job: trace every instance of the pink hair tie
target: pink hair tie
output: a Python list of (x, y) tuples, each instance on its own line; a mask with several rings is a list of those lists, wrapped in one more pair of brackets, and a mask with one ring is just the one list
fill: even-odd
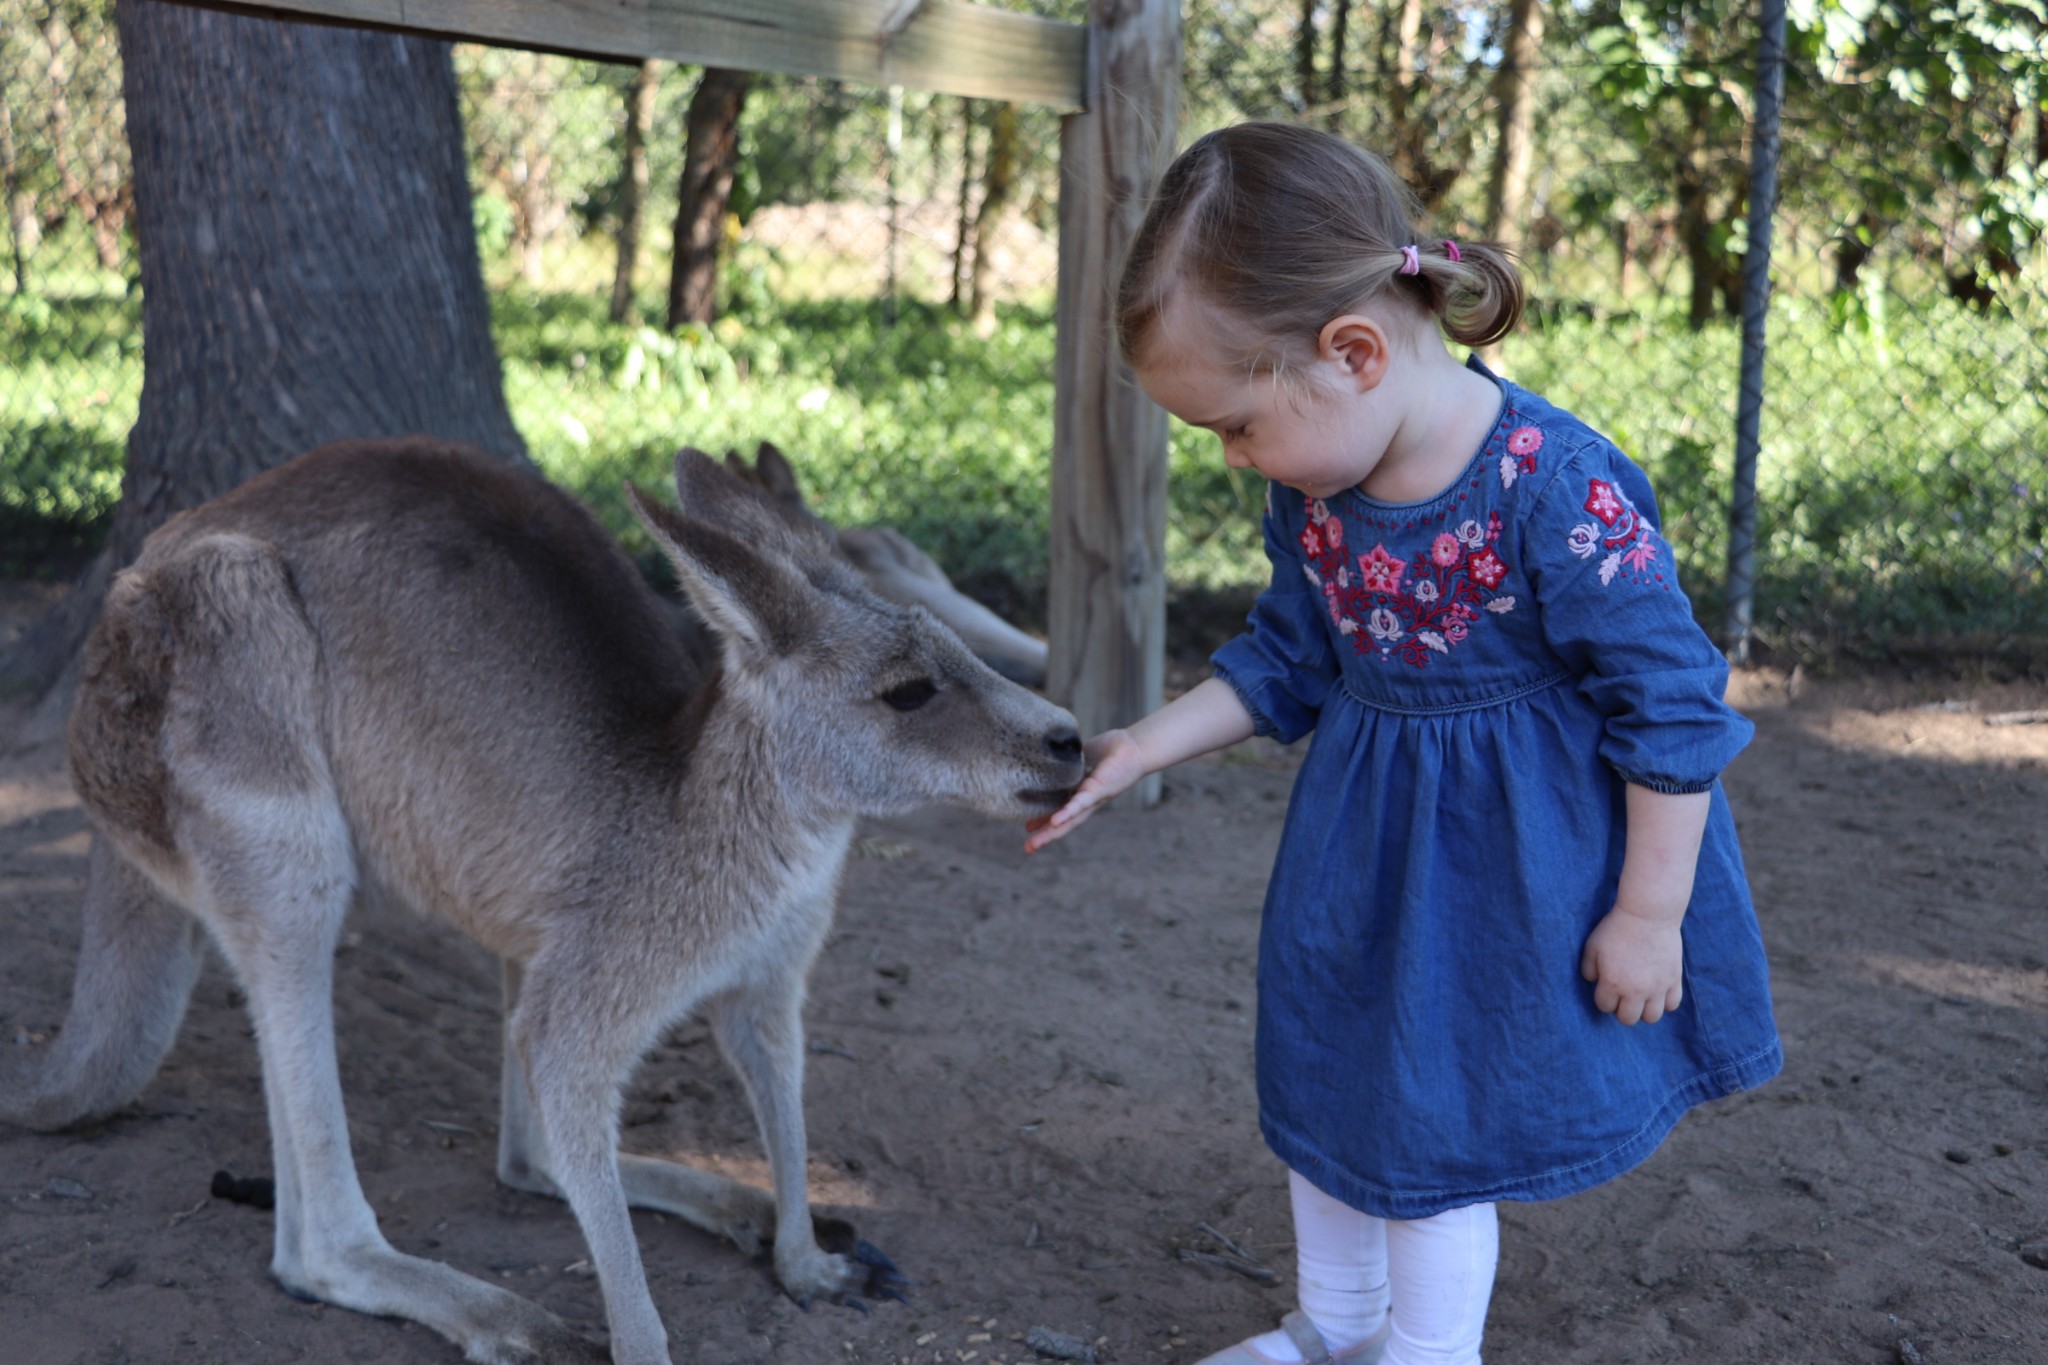
[(1419, 251), (1416, 245), (1411, 244), (1400, 248), (1404, 260), (1397, 273), (1403, 275), (1419, 275), (1421, 269)]
[(1445, 239), (1443, 244), (1448, 259), (1454, 263), (1462, 261), (1462, 253), (1454, 240)]

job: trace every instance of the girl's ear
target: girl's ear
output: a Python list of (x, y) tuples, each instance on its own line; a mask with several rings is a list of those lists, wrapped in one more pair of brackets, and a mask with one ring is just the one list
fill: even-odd
[(1323, 326), (1318, 339), (1318, 357), (1335, 363), (1343, 370), (1344, 380), (1362, 393), (1373, 389), (1384, 379), (1390, 362), (1390, 339), (1383, 325), (1368, 316), (1353, 313), (1338, 316)]

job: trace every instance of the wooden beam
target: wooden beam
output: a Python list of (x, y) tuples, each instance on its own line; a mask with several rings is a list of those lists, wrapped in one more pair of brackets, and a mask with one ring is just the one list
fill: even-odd
[[(1093, 42), (1086, 111), (1063, 120), (1059, 200), (1060, 224), (1049, 598), (1049, 691), (1075, 713), (1086, 735), (1128, 724), (1160, 705), (1163, 687), (1167, 416), (1143, 395), (1118, 356), (1112, 327), (1116, 273), (1174, 145), (1178, 112), (1180, 20), (1178, 0), (1091, 0)], [(1159, 798), (1157, 775), (1146, 782), (1139, 798), (1148, 806)]]
[(1044, 105), (1066, 113), (1083, 107), (1088, 29), (1083, 26), (956, 0), (269, 0), (254, 4), (200, 0), (203, 5), (280, 18), (346, 23), (498, 45), (622, 61), (656, 58), (703, 65), (822, 77), (877, 86), (897, 85), (981, 98)]

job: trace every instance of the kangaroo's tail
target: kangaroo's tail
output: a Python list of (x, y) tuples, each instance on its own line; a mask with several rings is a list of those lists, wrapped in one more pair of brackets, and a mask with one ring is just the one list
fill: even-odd
[(0, 1044), (0, 1121), (45, 1131), (60, 1129), (103, 1114), (133, 1099), (156, 1073), (176, 1036), (203, 959), (204, 932), (198, 921), (158, 893), (140, 873), (114, 850), (105, 835), (96, 833), (90, 858), (79, 959), (68, 1018), (52, 1043), (32, 1048)]

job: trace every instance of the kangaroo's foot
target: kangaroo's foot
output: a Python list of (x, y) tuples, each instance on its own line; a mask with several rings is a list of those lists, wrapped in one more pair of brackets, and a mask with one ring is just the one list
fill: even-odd
[[(619, 1172), (630, 1205), (671, 1214), (700, 1229), (729, 1240), (751, 1259), (767, 1259), (776, 1241), (777, 1214), (774, 1199), (767, 1191), (669, 1160), (620, 1153)], [(812, 1213), (815, 1247), (807, 1257), (800, 1251), (785, 1265), (777, 1258), (777, 1278), (793, 1299), (807, 1305), (812, 1298), (852, 1304), (863, 1298), (903, 1300), (911, 1284), (886, 1254), (860, 1237), (846, 1219)]]
[(813, 1213), (812, 1224), (818, 1255), (786, 1268), (778, 1257), (777, 1276), (788, 1295), (807, 1310), (810, 1298), (817, 1297), (865, 1312), (865, 1299), (886, 1299), (907, 1303), (906, 1292), (913, 1284), (884, 1252), (859, 1236), (853, 1226), (845, 1220)]
[(288, 1265), (273, 1264), (273, 1274), (292, 1295), (380, 1316), (402, 1317), (421, 1323), (454, 1342), (473, 1365), (608, 1365), (610, 1353), (531, 1301), (441, 1263), (400, 1253), (380, 1241)]

